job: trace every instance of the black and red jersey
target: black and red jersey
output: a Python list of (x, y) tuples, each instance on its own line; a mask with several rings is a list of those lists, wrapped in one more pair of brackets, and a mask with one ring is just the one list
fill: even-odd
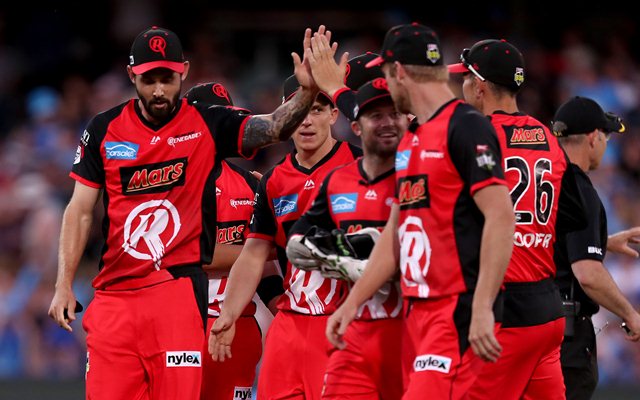
[(323, 278), (318, 271), (303, 271), (294, 267), (286, 260), (285, 249), (290, 228), (308, 208), (315, 197), (323, 180), (331, 170), (352, 161), (363, 154), (361, 149), (346, 142), (337, 142), (329, 153), (310, 169), (299, 165), (295, 157), (295, 151), (287, 155), (283, 160), (264, 175), (260, 182), (249, 236), (274, 242), (278, 251), (278, 256), (281, 266), (286, 266), (284, 282), (285, 296), (281, 296), (278, 305), (280, 309), (315, 315), (328, 314), (334, 311), (342, 294), (344, 282)]
[[(254, 198), (259, 182), (249, 171), (227, 161), (222, 160), (216, 169), (215, 176), (217, 215), (217, 244), (230, 244), (243, 245), (249, 233), (249, 223), (253, 212)], [(209, 279), (209, 315), (218, 316), (225, 297), (228, 273)], [(244, 311), (243, 315), (255, 315), (256, 305), (252, 301)]]
[(431, 298), (462, 293), (474, 290), (478, 278), (480, 249), (484, 218), (473, 199), (474, 193), (486, 186), (505, 183), (501, 164), (502, 158), (495, 132), (488, 119), (472, 107), (459, 100), (452, 100), (445, 104), (424, 124), (411, 127), (401, 140), (396, 155), (396, 191), (399, 208), (399, 220), (400, 264), (402, 275), (402, 290), (405, 297)]
[(572, 208), (570, 212), (579, 212), (570, 204), (561, 204), (561, 191), (571, 190), (577, 185), (562, 185), (566, 180), (565, 174), (573, 174), (568, 168), (568, 159), (557, 140), (545, 126), (533, 117), (520, 113), (508, 114), (501, 112), (496, 112), (489, 117), (496, 130), (502, 153), (505, 176), (512, 198), (516, 220), (513, 251), (509, 266), (506, 272), (504, 282), (535, 282), (556, 276), (553, 246), (556, 240), (556, 227), (559, 207)]
[[(336, 169), (326, 177), (312, 206), (299, 220), (294, 226), (291, 233), (304, 234), (311, 226), (317, 226), (326, 231), (330, 231), (336, 228), (340, 228), (349, 233), (368, 227), (383, 229), (389, 217), (394, 198), (395, 188), (395, 170), (392, 169), (370, 181), (363, 169), (363, 158)], [(402, 308), (402, 300), (400, 293), (399, 282), (388, 282), (372, 297), (362, 305), (358, 311), (357, 318), (363, 320), (390, 318), (398, 317)]]
[(190, 106), (183, 98), (179, 103), (173, 116), (162, 126), (153, 126), (144, 119), (136, 100), (131, 100), (94, 117), (82, 135), (70, 176), (87, 186), (104, 189), (103, 198), (105, 213), (103, 228), (105, 239), (99, 271), (92, 285), (98, 289), (123, 278), (145, 276), (155, 270), (181, 265), (210, 264), (212, 257), (216, 229), (215, 187), (213, 174), (215, 159), (242, 155), (241, 145), (244, 126), (249, 118), (246, 114), (221, 107)]

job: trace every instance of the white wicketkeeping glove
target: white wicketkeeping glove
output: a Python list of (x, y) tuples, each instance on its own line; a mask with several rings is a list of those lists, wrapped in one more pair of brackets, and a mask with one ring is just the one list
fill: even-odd
[(286, 247), (286, 255), (291, 264), (300, 269), (305, 270), (320, 270), (321, 261), (314, 256), (309, 248), (302, 243), (304, 236), (300, 235), (295, 235), (290, 237)]

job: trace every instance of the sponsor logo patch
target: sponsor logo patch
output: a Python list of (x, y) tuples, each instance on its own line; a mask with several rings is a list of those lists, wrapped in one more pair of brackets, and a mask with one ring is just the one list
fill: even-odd
[(184, 157), (163, 162), (129, 167), (120, 167), (122, 190), (123, 195), (131, 195), (166, 192), (175, 187), (184, 185), (188, 159)]
[(400, 177), (398, 180), (398, 198), (400, 209), (404, 210), (408, 209), (425, 208), (430, 207), (430, 197), (428, 191), (428, 175), (416, 175), (414, 176)]
[(252, 388), (250, 387), (240, 387), (236, 386), (235, 388), (234, 386), (234, 395), (233, 400), (251, 400), (252, 398)]
[(201, 351), (175, 351), (169, 352), (169, 350), (166, 354), (166, 367), (201, 367)]
[(416, 357), (414, 361), (414, 371), (418, 372), (423, 371), (434, 371), (443, 373), (448, 374), (450, 370), (451, 364), (451, 358), (446, 357), (438, 355), (427, 354), (425, 355), (421, 355)]
[(408, 165), (409, 157), (410, 159), (411, 151), (409, 150), (404, 150), (406, 151), (402, 151), (396, 152), (395, 163), (395, 167), (396, 171), (399, 171), (407, 169)]
[(133, 160), (137, 158), (137, 154), (139, 149), (139, 145), (134, 143), (128, 142), (105, 142), (105, 153), (107, 159), (128, 160)]
[(333, 213), (336, 214), (348, 212), (354, 212), (356, 209), (358, 193), (345, 193), (343, 194), (330, 195), (331, 208)]
[(544, 129), (540, 126), (503, 126), (506, 135), (508, 148), (529, 149), (534, 150), (549, 151), (549, 144)]
[(602, 256), (603, 252), (602, 253), (602, 248), (594, 246), (588, 246), (588, 254), (597, 254), (601, 256)]
[(273, 199), (272, 201), (276, 217), (280, 217), (293, 212), (297, 212), (297, 206), (298, 194), (292, 194)]
[(245, 221), (239, 220), (240, 221), (235, 221), (217, 222), (217, 243), (222, 244), (242, 244), (244, 241), (244, 237), (243, 235), (246, 228)]

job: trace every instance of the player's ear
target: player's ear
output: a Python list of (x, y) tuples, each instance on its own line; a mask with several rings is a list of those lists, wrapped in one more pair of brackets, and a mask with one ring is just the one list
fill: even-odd
[(127, 66), (127, 71), (130, 81), (135, 84), (135, 75), (132, 70), (132, 67), (128, 65)]
[(357, 121), (352, 121), (350, 124), (352, 130), (355, 135), (359, 137), (361, 136), (362, 132), (360, 125)]
[(184, 71), (181, 76), (181, 80), (183, 81), (187, 78), (190, 67), (190, 65), (189, 61), (184, 61)]

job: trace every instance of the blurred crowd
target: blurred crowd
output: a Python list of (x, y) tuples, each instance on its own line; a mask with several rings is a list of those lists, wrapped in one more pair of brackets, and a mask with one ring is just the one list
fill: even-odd
[[(173, 30), (182, 38), (192, 69), (182, 92), (198, 82), (217, 81), (227, 86), (236, 104), (258, 113), (271, 112), (281, 101), (283, 80), (292, 73), (289, 52), (300, 50), (305, 21), (273, 21), (274, 30), (265, 35), (252, 35), (250, 44), (240, 32), (223, 34), (215, 30), (171, 25), (170, 18), (161, 19), (160, 12), (135, 19), (123, 0), (97, 26), (105, 29), (106, 39), (83, 38), (81, 30), (74, 34), (72, 26), (53, 24), (55, 37), (66, 39), (65, 51), (44, 51), (54, 44), (27, 47), (29, 40), (16, 40), (10, 14), (0, 11), (0, 176), (0, 379), (19, 377), (36, 378), (79, 378), (84, 375), (86, 354), (81, 320), (74, 321), (72, 335), (61, 329), (46, 316), (53, 293), (57, 264), (57, 242), (63, 210), (75, 183), (68, 176), (81, 133), (90, 117), (137, 95), (125, 72), (129, 44), (137, 32), (154, 22)], [(548, 122), (557, 106), (573, 94), (594, 98), (606, 110), (621, 114), (628, 130), (610, 141), (603, 167), (591, 176), (606, 206), (610, 233), (640, 224), (640, 118), (640, 60), (630, 50), (633, 39), (627, 27), (594, 40), (588, 28), (556, 30), (553, 47), (546, 38), (512, 28), (505, 33), (497, 29), (494, 20), (492, 31), (460, 27), (452, 22), (437, 25), (427, 18), (419, 20), (441, 32), (446, 62), (455, 62), (460, 51), (480, 39), (504, 37), (522, 49), (527, 63), (525, 86), (518, 98), (522, 110)], [(597, 326), (601, 385), (637, 383), (640, 379), (640, 346), (624, 341), (618, 318), (603, 310), (594, 319)], [(384, 13), (362, 32), (342, 28), (351, 15), (334, 14), (339, 28), (334, 30), (334, 39), (340, 43), (339, 52), (348, 51), (352, 55), (379, 50), (385, 30), (392, 24), (410, 22), (408, 14)], [(608, 255), (604, 262), (628, 299), (640, 307), (640, 260)], [(100, 222), (96, 222), (76, 280), (78, 300), (86, 306), (92, 298), (91, 279), (96, 275), (101, 246)], [(263, 173), (290, 149), (285, 143), (262, 151), (256, 159), (243, 165)], [(91, 68), (70, 68), (62, 58), (70, 56), (86, 60), (96, 59)], [(335, 128), (335, 135), (344, 140), (355, 141), (344, 118)], [(46, 44), (50, 33), (35, 16), (34, 28)], [(92, 46), (104, 46), (97, 55)], [(320, 21), (332, 28), (332, 20)], [(458, 94), (460, 82), (453, 80)]]

